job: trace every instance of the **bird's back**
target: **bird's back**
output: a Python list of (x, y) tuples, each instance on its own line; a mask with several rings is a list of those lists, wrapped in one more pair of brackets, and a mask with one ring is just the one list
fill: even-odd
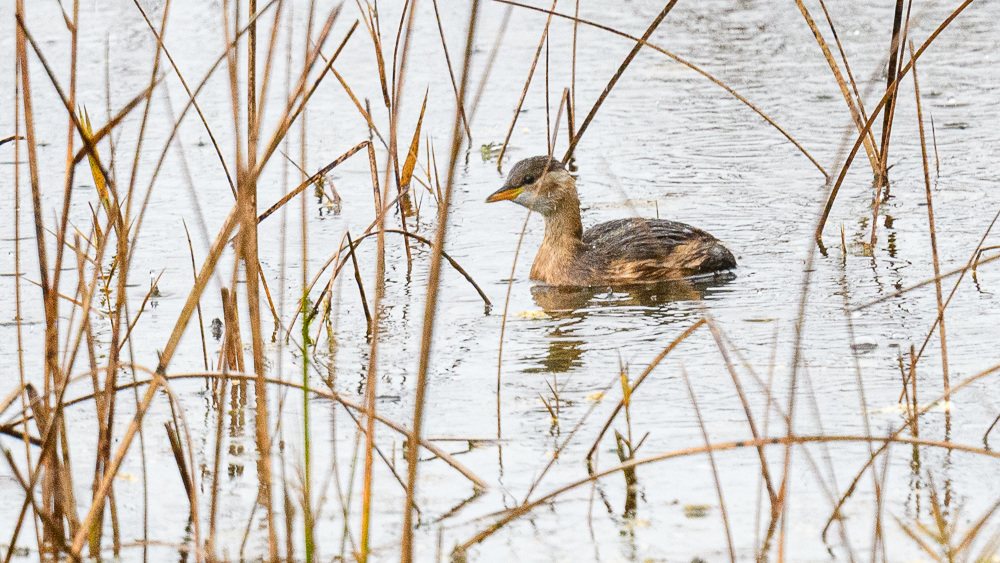
[(588, 270), (594, 284), (643, 283), (677, 279), (736, 268), (736, 261), (731, 252), (710, 234), (686, 224), (668, 220), (629, 218), (606, 222), (587, 229), (583, 234), (584, 252), (577, 257), (583, 269)]

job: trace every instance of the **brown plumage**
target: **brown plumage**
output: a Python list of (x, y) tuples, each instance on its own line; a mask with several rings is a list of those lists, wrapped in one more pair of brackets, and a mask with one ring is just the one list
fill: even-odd
[(682, 223), (667, 220), (635, 218), (614, 220), (583, 230), (575, 180), (560, 162), (545, 156), (524, 159), (513, 167), (503, 187), (488, 198), (487, 202), (511, 200), (541, 214), (546, 222), (545, 236), (531, 269), (531, 279), (555, 285), (592, 286), (659, 282), (724, 271), (736, 267), (736, 261), (731, 252), (709, 233)]

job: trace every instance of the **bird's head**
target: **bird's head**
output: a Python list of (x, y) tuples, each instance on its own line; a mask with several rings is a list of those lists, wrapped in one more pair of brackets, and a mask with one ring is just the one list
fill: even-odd
[(575, 181), (561, 162), (549, 156), (537, 156), (520, 161), (512, 168), (504, 185), (486, 199), (487, 203), (505, 200), (510, 200), (545, 216), (549, 216), (564, 205), (578, 203)]

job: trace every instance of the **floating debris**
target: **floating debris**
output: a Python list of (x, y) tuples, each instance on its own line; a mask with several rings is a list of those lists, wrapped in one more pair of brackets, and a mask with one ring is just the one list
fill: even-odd
[(695, 505), (686, 505), (684, 508), (685, 518), (704, 518), (708, 516), (711, 508), (711, 506), (706, 504), (699, 504)]
[[(951, 412), (955, 404), (951, 401), (939, 401), (932, 404), (918, 404), (916, 408), (920, 411), (935, 412)], [(898, 414), (907, 413), (909, 406), (904, 403), (899, 403), (868, 411), (871, 414)]]
[(543, 319), (548, 318), (547, 313), (543, 310), (533, 310), (523, 311), (517, 314), (517, 317), (524, 319), (530, 320)]

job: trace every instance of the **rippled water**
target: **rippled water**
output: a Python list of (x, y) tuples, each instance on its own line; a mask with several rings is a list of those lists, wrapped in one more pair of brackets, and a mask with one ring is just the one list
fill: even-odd
[[(575, 164), (585, 226), (631, 214), (681, 220), (710, 231), (729, 245), (741, 264), (732, 279), (638, 291), (567, 291), (537, 286), (527, 275), (544, 230), (541, 218), (530, 217), (512, 279), (498, 387), (498, 361), (505, 296), (526, 211), (514, 205), (482, 202), (505, 178), (481, 147), (504, 139), (546, 19), (516, 8), (472, 122), (472, 142), (458, 162), (446, 248), (493, 300), (491, 312), (461, 275), (444, 268), (425, 413), (425, 433), (491, 485), (481, 494), (438, 459), (420, 463), (418, 560), (428, 560), (490, 525), (486, 516), (521, 502), (558, 447), (568, 442), (532, 498), (587, 476), (584, 456), (618, 398), (620, 366), (634, 379), (662, 349), (708, 312), (717, 322), (761, 434), (780, 436), (787, 432), (761, 384), (770, 381), (779, 407), (786, 410), (800, 302), (806, 291), (793, 431), (805, 435), (886, 435), (902, 425), (900, 356), (922, 345), (937, 315), (933, 284), (866, 308), (852, 315), (854, 340), (844, 311), (933, 277), (923, 174), (911, 78), (905, 79), (889, 151), (891, 198), (881, 206), (875, 250), (863, 252), (871, 227), (871, 172), (862, 153), (847, 176), (825, 231), (828, 254), (813, 253), (812, 232), (829, 188), (819, 170), (776, 130), (718, 86), (660, 54), (644, 49), (617, 85), (577, 148)], [(708, 457), (696, 454), (637, 468), (639, 499), (634, 517), (624, 517), (625, 483), (619, 473), (565, 494), (508, 525), (469, 552), (473, 560), (724, 560), (730, 556)], [(812, 35), (793, 4), (714, 0), (679, 3), (650, 40), (703, 67), (760, 107), (835, 175), (854, 133), (845, 104)], [(974, 3), (940, 36), (917, 64), (925, 118), (934, 120), (931, 182), (942, 272), (965, 265), (1000, 205), (995, 164), (1000, 145), (998, 70), (1000, 4)], [(192, 275), (182, 219), (190, 226), (199, 263), (233, 199), (204, 128), (190, 115), (179, 132), (185, 160), (171, 152), (153, 190), (132, 269), (130, 299), (136, 308), (158, 274), (161, 295), (150, 303), (132, 335), (136, 363), (153, 367), (191, 287)], [(730, 372), (711, 333), (702, 327), (671, 353), (632, 396), (631, 419), (641, 458), (705, 444), (682, 374), (689, 375), (711, 441), (748, 440), (751, 432)], [(785, 557), (796, 560), (871, 558), (876, 500), (870, 472), (842, 510), (844, 529), (819, 537), (833, 505), (868, 459), (867, 444), (832, 442), (796, 450), (790, 468)], [(1000, 497), (995, 461), (983, 455), (897, 445), (878, 460), (886, 558), (904, 561), (921, 553), (896, 522), (928, 521), (930, 483), (948, 500), (947, 513), (965, 530)], [(410, 274), (400, 237), (389, 234), (380, 346), (378, 410), (392, 420), (410, 422), (430, 251), (415, 245)], [(83, 5), (78, 100), (104, 123), (104, 40), (110, 45), (111, 107), (118, 108), (145, 86), (155, 41), (131, 3)], [(423, 128), (444, 174), (455, 106), (430, 1), (419, 3), (406, 78), (400, 137), (409, 140), (426, 88), (430, 98)], [(251, 508), (257, 489), (252, 408), (237, 397), (228, 408), (219, 551), (236, 558), (249, 520), (248, 557), (266, 553), (266, 524)], [(313, 487), (323, 508), (316, 526), (323, 559), (341, 553), (344, 521), (337, 485), (347, 495), (356, 433), (344, 411), (316, 398), (311, 403)], [(989, 264), (963, 280), (946, 310), (948, 367), (953, 385), (997, 363), (996, 269)], [(316, 274), (349, 228), (355, 236), (373, 220), (370, 175), (362, 153), (329, 175), (343, 200), (339, 210), (307, 198), (308, 278)], [(334, 389), (361, 401), (370, 350), (358, 288), (347, 274), (335, 286), (335, 345), (318, 341), (312, 386), (332, 375)], [(187, 501), (160, 425), (171, 416), (163, 396), (145, 418), (150, 538), (171, 545), (187, 540)], [(553, 111), (571, 78), (572, 24), (554, 20), (546, 73), (544, 51), (502, 165), (546, 151), (546, 79)], [(715, 455), (737, 558), (751, 560), (768, 521), (756, 450), (743, 448)], [(883, 85), (893, 4), (833, 5), (829, 8), (862, 91)], [(312, 171), (368, 137), (367, 127), (334, 79), (328, 78), (308, 106), (305, 170)], [(261, 263), (284, 322), (292, 318), (302, 278), (300, 207), (297, 201), (261, 225)], [(222, 50), (221, 5), (191, 2), (173, 6), (166, 43), (190, 83), (203, 74)], [(920, 438), (981, 446), (983, 432), (1000, 410), (994, 378), (984, 378), (955, 394), (949, 419), (936, 410), (922, 417)], [(42, 162), (43, 212), (50, 222), (61, 206), (65, 113), (39, 65), (31, 66)], [(580, 26), (576, 70), (578, 123), (633, 45), (631, 41)], [(217, 408), (203, 381), (172, 383), (191, 435), (203, 514), (207, 514)], [(360, 98), (369, 98), (376, 124), (388, 128), (369, 39), (361, 26), (335, 65)], [(395, 560), (404, 494), (384, 465), (377, 465), (373, 544), (380, 559)], [(285, 400), (281, 429), (284, 487), (299, 506), (302, 422), (300, 394), (273, 389), (272, 401)], [(138, 185), (144, 186), (185, 96), (171, 73), (155, 96)], [(68, 409), (79, 503), (86, 509), (95, 443), (92, 402)], [(142, 466), (136, 444), (115, 487), (123, 538), (142, 538)], [(662, 7), (649, 1), (608, 6), (582, 1), (579, 16), (640, 36)], [(68, 40), (54, 2), (29, 6), (28, 26), (64, 78)], [(26, 378), (40, 384), (44, 314), (36, 287), (22, 282)], [(227, 156), (233, 154), (228, 85), (222, 72), (198, 99)], [(0, 301), (0, 368), (13, 391), (18, 371), (14, 298)], [(477, 85), (507, 7), (485, 2), (473, 52), (473, 82)], [(918, 365), (919, 401), (930, 402), (941, 394), (941, 353), (935, 333)], [(452, 62), (460, 60), (468, 5), (439, 2)], [(297, 176), (278, 154), (260, 182), (260, 206), (270, 205)], [(919, 44), (956, 6), (944, 2), (915, 6), (909, 34)], [(90, 175), (79, 168), (73, 188), (72, 219), (85, 231), (95, 199)], [(0, 472), (0, 529), (10, 529), (20, 509), (21, 492), (6, 466)], [(271, 376), (301, 381), (301, 355), (270, 342)], [(0, 292), (14, 296), (14, 226), (10, 219), (2, 230)], [(170, 368), (175, 373), (203, 370), (200, 340), (192, 326)], [(14, 36), (1, 37), (0, 80), (7, 101), (14, 98)], [(13, 148), (0, 147), (2, 207), (13, 218)], [(118, 139), (118, 183), (124, 184), (139, 124), (135, 116)], [(233, 271), (226, 262), (202, 302), (205, 323), (223, 316), (217, 292)], [(380, 426), (377, 443), (405, 475), (401, 437)], [(372, 237), (357, 252), (367, 293), (372, 293), (376, 249)], [(418, 233), (433, 239), (435, 206), (421, 187)], [(285, 77), (283, 63), (276, 70), (265, 131), (274, 127)], [(26, 281), (39, 278), (34, 243), (25, 237), (20, 252)], [(25, 164), (21, 166), (21, 236), (32, 233)], [(401, 2), (381, 2), (383, 35), (394, 36)], [(358, 15), (349, 3), (334, 28), (331, 43), (338, 42)], [(598, 447), (598, 468), (618, 463), (610, 435)], [(359, 523), (360, 466), (347, 526), (356, 537)], [(299, 36), (306, 25), (306, 3), (288, 3)], [(120, 400), (119, 433), (135, 412), (130, 393)], [(780, 478), (785, 449), (766, 450), (773, 473)], [(0, 114), (0, 138), (14, 129), (10, 102)], [(152, 559), (176, 558), (176, 547), (155, 547)], [(554, 421), (542, 398), (555, 408), (552, 388), (558, 389), (558, 421)], [(109, 334), (106, 322), (94, 324), (100, 338)], [(12, 6), (0, 8), (12, 30)], [(287, 154), (301, 162), (297, 141)], [(590, 415), (598, 393), (611, 390)], [(611, 428), (626, 432), (621, 415)]]

